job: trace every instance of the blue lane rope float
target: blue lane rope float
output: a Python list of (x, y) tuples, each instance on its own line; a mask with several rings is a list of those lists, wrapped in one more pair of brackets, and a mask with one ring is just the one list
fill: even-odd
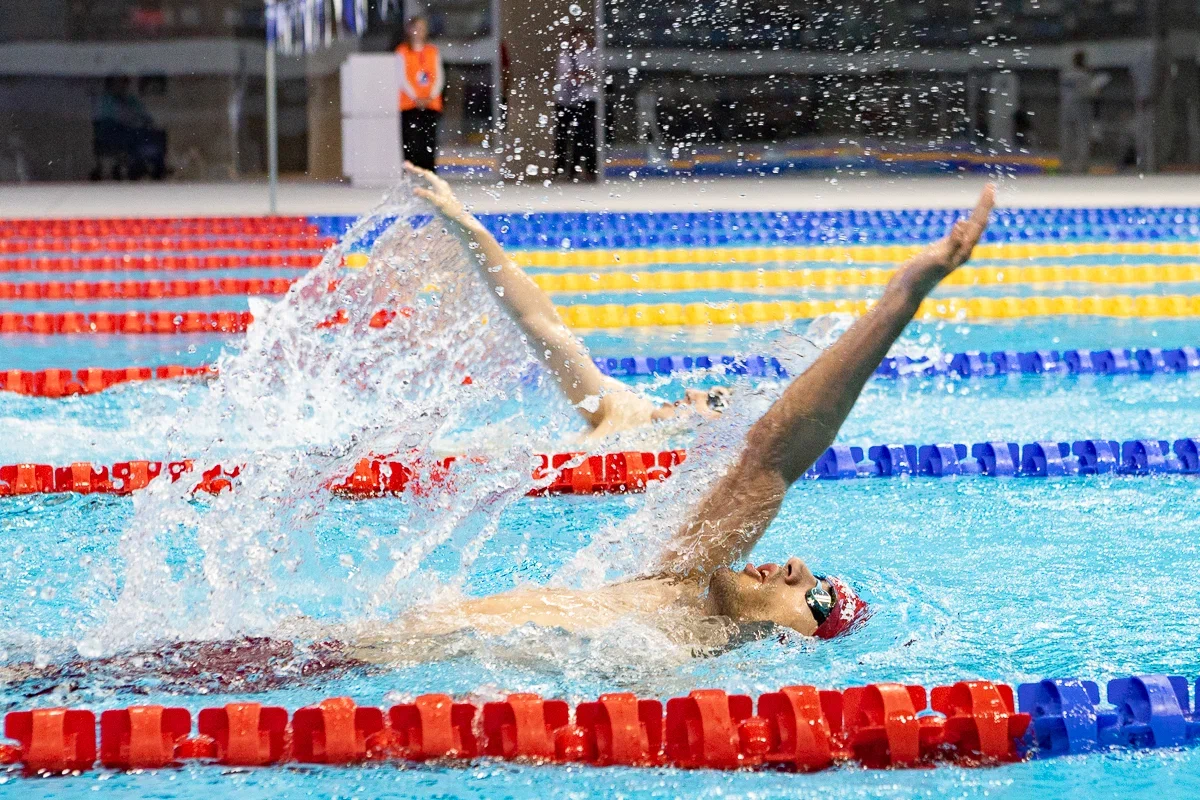
[[(926, 377), (942, 375), (964, 377), (1000, 377), (1017, 374), (1074, 375), (1173, 374), (1200, 371), (1200, 349), (1192, 346), (1175, 348), (1038, 350), (1025, 352), (1011, 351), (969, 351), (945, 354), (939, 357), (913, 359), (904, 355), (887, 357), (874, 372), (875, 376), (883, 378)], [(790, 375), (777, 357), (763, 355), (634, 356), (593, 358), (594, 363), (603, 374), (613, 377), (663, 376), (696, 370), (717, 370), (727, 375), (759, 377), (786, 378)]]
[[(958, 209), (887, 209), (879, 210), (654, 212), (552, 212), (517, 214), (479, 214), (480, 221), (506, 246), (517, 248), (615, 248), (854, 243), (919, 243), (939, 238), (964, 211)], [(996, 208), (993, 220), (984, 236), (984, 242), (1049, 242), (1097, 240), (1117, 242), (1200, 240), (1200, 209), (1193, 207), (1130, 208)], [(358, 218), (349, 216), (316, 216), (308, 219), (321, 235), (342, 235)], [(375, 226), (381, 232), (387, 224)], [(419, 217), (418, 224), (429, 218)]]

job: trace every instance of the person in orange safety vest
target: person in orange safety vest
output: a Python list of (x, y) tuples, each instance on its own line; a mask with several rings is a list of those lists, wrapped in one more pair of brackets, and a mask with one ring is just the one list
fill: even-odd
[(443, 106), (442, 95), (445, 83), (444, 65), (438, 48), (428, 42), (429, 24), (424, 16), (414, 16), (407, 21), (404, 40), (396, 49), (399, 84), (399, 103), (402, 147), (405, 160), (428, 170), (435, 170), (437, 143), (437, 128)]

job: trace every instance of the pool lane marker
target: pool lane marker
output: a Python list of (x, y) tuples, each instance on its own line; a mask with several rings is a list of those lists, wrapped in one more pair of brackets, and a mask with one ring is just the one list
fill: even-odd
[[(872, 299), (814, 300), (782, 301), (611, 304), (558, 306), (557, 311), (568, 326), (577, 329), (602, 329), (648, 327), (690, 327), (720, 325), (749, 325), (809, 320), (828, 314), (843, 313), (861, 317), (877, 303)], [(918, 321), (944, 320), (981, 322), (1053, 316), (1092, 316), (1122, 318), (1192, 318), (1200, 316), (1200, 295), (1114, 295), (1116, 296), (960, 297), (927, 298), (920, 305), (915, 316)]]
[[(744, 325), (809, 320), (831, 313), (846, 313), (861, 317), (875, 304), (874, 299), (709, 303), (621, 304), (557, 306), (557, 311), (569, 327), (583, 330), (640, 327), (689, 327), (719, 325)], [(1140, 296), (1072, 297), (939, 298), (922, 301), (915, 320), (989, 321), (1048, 316), (1094, 316), (1124, 318), (1200, 318), (1200, 295), (1144, 295)], [(176, 334), (244, 332), (253, 319), (249, 311), (174, 311), (120, 312), (0, 313), (0, 335), (27, 334)], [(397, 312), (382, 308), (372, 316), (370, 328), (386, 327)], [(348, 315), (343, 309), (316, 327), (331, 327), (347, 323)]]
[[(865, 448), (847, 445), (830, 446), (803, 476), (812, 480), (967, 476), (1022, 478), (1051, 478), (1098, 475), (1200, 475), (1200, 438), (1175, 439), (1044, 441), (1021, 444), (1003, 441), (923, 444), (885, 443)], [(539, 455), (530, 477), (537, 485), (529, 495), (571, 494), (578, 495), (611, 494), (641, 491), (651, 482), (668, 478), (688, 454), (683, 449), (658, 452), (629, 451), (595, 454), (572, 452)], [(73, 492), (83, 494), (125, 494), (142, 489), (165, 472), (174, 483), (194, 473), (192, 460), (167, 463), (141, 460), (102, 465), (76, 461), (68, 466), (28, 463), (0, 465), (0, 497)], [(332, 479), (325, 488), (340, 496), (357, 499), (429, 492), (435, 487), (452, 488), (460, 458), (451, 457), (428, 463), (382, 459), (361, 459), (348, 477)], [(236, 487), (242, 466), (217, 464), (203, 471), (191, 491), (216, 494)]]
[[(780, 246), (776, 245), (737, 245), (710, 247), (660, 246), (619, 248), (537, 249), (512, 249), (509, 255), (522, 267), (554, 269), (626, 269), (632, 266), (665, 265), (757, 264), (788, 262), (833, 263), (842, 265), (900, 263), (920, 252), (927, 244), (900, 245), (868, 244), (855, 245)], [(1072, 242), (986, 243), (976, 246), (972, 256), (978, 260), (1014, 260), (1070, 258), (1084, 256), (1159, 257), (1192, 258), (1200, 255), (1200, 241), (1120, 242), (1098, 241)]]
[[(984, 377), (1002, 377), (1015, 374), (1076, 375), (1170, 374), (1200, 371), (1200, 348), (1185, 346), (1178, 348), (1146, 348), (1131, 350), (1127, 348), (1018, 351), (969, 351), (919, 358), (900, 355), (886, 357), (874, 373), (877, 378), (892, 378), (950, 376), (963, 378)], [(614, 377), (662, 376), (696, 370), (712, 370), (726, 375), (787, 378), (789, 374), (777, 357), (763, 355), (702, 355), (698, 356), (638, 356), (595, 358), (594, 363), (603, 374)]]
[(102, 711), (98, 739), (95, 713), (80, 708), (46, 708), (6, 713), (0, 763), (19, 765), (26, 776), (70, 775), (101, 767), (116, 770), (159, 769), (193, 763), (242, 768), (297, 763), (339, 765), (387, 762), (499, 760), (631, 767), (732, 770), (767, 769), (809, 773), (852, 762), (866, 768), (977, 767), (1100, 750), (1174, 748), (1195, 744), (1200, 737), (1200, 715), (1193, 713), (1186, 677), (1155, 674), (1109, 680), (1103, 706), (1096, 682), (1065, 677), (1012, 686), (985, 680), (969, 680), (932, 688), (894, 683), (876, 683), (839, 690), (820, 690), (810, 685), (794, 685), (753, 697), (704, 688), (664, 701), (614, 692), (575, 705), (529, 693), (512, 694), (491, 702), (426, 693), (387, 709), (358, 705), (349, 697), (329, 698), (290, 713), (283, 707), (241, 702), (199, 709), (193, 734), (192, 713), (187, 708), (141, 705)]
[[(962, 378), (1003, 377), (1019, 374), (1066, 375), (1178, 374), (1200, 370), (1200, 349), (1187, 346), (1179, 348), (1147, 348), (1141, 349), (1005, 351), (986, 352), (970, 351), (916, 359), (901, 355), (885, 358), (874, 374), (881, 379), (950, 376)], [(30, 371), (12, 369), (0, 372), (0, 390), (28, 396), (56, 398), (95, 393), (124, 383), (151, 380), (173, 380), (196, 377), (213, 378), (218, 374), (215, 365), (194, 366), (165, 365), (155, 367), (61, 369)], [(701, 356), (613, 357), (592, 359), (603, 374), (615, 377), (661, 376), (696, 370), (713, 370), (727, 375), (784, 378), (790, 377), (778, 359), (768, 356), (705, 355)]]
[(0, 282), (0, 300), (67, 300), (148, 299), (217, 296), (279, 295), (286, 294), (295, 281), (288, 278), (245, 279), (237, 278), (225, 278), (187, 281), (179, 280), (72, 282), (60, 281), (17, 283)]
[(194, 271), (249, 268), (292, 269), (310, 269), (319, 265), (323, 258), (323, 253), (272, 253), (270, 254), (222, 255), (173, 254), (55, 257), (46, 256), (7, 258), (0, 258), (0, 273), (25, 272), (60, 272), (81, 273), (135, 271)]
[(175, 233), (165, 233), (160, 235), (96, 236), (46, 236), (33, 238), (19, 237), (0, 237), (0, 257), (18, 255), (41, 255), (58, 253), (116, 255), (131, 253), (206, 253), (216, 251), (268, 251), (301, 252), (323, 251), (339, 241), (334, 237), (307, 234), (291, 235), (281, 233), (218, 235), (182, 235)]
[[(539, 287), (550, 293), (603, 291), (608, 292), (629, 291), (652, 292), (794, 288), (875, 287), (886, 285), (896, 273), (895, 268), (867, 268), (760, 269), (756, 270), (677, 270), (538, 273), (530, 276)], [(1193, 282), (1200, 281), (1200, 262), (1131, 264), (1107, 266), (1062, 264), (1043, 265), (969, 266), (960, 267), (943, 281), (944, 285), (963, 286), (990, 285), (1034, 285), (1064, 283), (1084, 283), (1110, 285)]]

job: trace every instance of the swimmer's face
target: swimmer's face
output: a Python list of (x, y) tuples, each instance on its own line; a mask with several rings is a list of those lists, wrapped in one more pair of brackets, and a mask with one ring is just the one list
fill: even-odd
[[(805, 594), (818, 585), (818, 581), (804, 561), (793, 556), (782, 566), (769, 563), (756, 566), (748, 563), (742, 571), (735, 572), (725, 567), (718, 569), (710, 579), (709, 598), (718, 614), (729, 617), (736, 622), (771, 622), (791, 628), (811, 637), (819, 626), (805, 600)], [(822, 588), (830, 589), (827, 582), (821, 581)]]
[(730, 390), (725, 387), (715, 387), (709, 390), (690, 388), (686, 390), (684, 398), (670, 405), (661, 406), (653, 412), (652, 417), (655, 421), (665, 420), (692, 413), (697, 414), (705, 419), (711, 419), (719, 417), (728, 404), (731, 396)]

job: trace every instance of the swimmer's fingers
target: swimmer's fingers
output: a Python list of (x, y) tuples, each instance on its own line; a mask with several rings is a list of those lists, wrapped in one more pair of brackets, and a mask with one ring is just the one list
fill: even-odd
[(985, 187), (969, 219), (956, 221), (950, 235), (951, 255), (950, 261), (953, 267), (960, 266), (967, 261), (986, 229), (994, 203), (995, 195), (995, 186), (989, 182)]
[(417, 166), (406, 160), (404, 168), (412, 174), (422, 177), (432, 186), (440, 191), (451, 193), (449, 185), (446, 181), (438, 176), (433, 172)]

